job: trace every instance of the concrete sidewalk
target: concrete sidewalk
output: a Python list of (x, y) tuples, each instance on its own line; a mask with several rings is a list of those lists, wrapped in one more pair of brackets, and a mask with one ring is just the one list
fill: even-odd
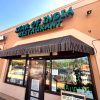
[(20, 100), (15, 98), (2, 93), (0, 93), (0, 100)]

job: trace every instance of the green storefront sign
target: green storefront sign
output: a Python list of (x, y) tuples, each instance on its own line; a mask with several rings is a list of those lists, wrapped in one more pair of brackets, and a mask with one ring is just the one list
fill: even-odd
[(74, 14), (73, 9), (72, 11), (72, 7), (71, 7), (66, 11), (65, 9), (60, 12), (56, 12), (53, 14), (46, 16), (42, 19), (41, 18), (37, 20), (32, 22), (31, 24), (27, 24), (16, 28), (16, 33), (18, 33), (18, 36), (21, 37), (27, 36), (32, 34), (40, 32), (51, 29), (56, 28), (61, 26), (61, 22), (62, 23), (64, 18), (68, 18), (69, 16), (73, 16)]

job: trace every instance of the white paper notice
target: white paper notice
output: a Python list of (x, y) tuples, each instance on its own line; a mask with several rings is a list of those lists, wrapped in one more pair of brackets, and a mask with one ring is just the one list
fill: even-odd
[(39, 92), (37, 92), (31, 91), (31, 96), (39, 98)]
[(39, 100), (37, 98), (31, 97), (30, 96), (30, 100)]
[(58, 75), (58, 69), (52, 69), (52, 75)]
[(31, 89), (34, 90), (39, 91), (39, 80), (33, 79), (32, 80), (31, 85)]

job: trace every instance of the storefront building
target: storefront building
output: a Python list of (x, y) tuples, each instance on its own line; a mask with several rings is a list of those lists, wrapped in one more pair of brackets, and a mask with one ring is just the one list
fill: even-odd
[(79, 93), (86, 96), (86, 100), (100, 100), (100, 61), (99, 63), (100, 55), (100, 27), (99, 29), (100, 23), (100, 13), (99, 15), (100, 7), (100, 0), (80, 0), (70, 4), (54, 10), (23, 23), (10, 28), (1, 32), (0, 33), (0, 92), (16, 98), (20, 100), (61, 100), (61, 90), (67, 91), (75, 93)]

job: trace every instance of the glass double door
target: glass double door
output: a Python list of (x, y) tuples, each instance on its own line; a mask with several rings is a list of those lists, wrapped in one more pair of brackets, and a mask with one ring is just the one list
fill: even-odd
[(44, 73), (45, 60), (31, 60), (33, 59), (29, 60), (29, 67), (30, 65), (29, 72), (28, 81), (26, 91), (25, 100), (44, 100), (44, 92), (43, 91), (44, 85), (43, 84), (44, 76), (43, 72)]

